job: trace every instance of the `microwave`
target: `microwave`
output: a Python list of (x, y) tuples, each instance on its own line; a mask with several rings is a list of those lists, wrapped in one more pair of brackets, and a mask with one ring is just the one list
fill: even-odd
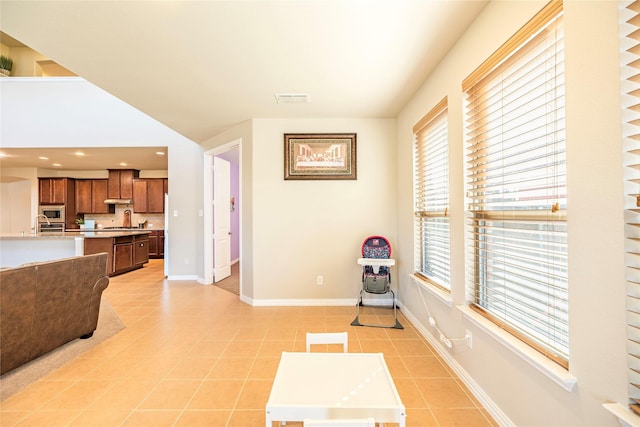
[[(45, 215), (51, 223), (65, 223), (65, 205), (56, 206), (52, 205), (50, 206), (39, 206), (39, 215)], [(43, 217), (39, 217), (38, 220), (40, 222), (47, 222)]]

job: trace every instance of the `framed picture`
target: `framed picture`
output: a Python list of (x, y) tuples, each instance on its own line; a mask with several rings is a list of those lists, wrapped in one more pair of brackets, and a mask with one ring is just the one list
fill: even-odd
[(357, 180), (356, 169), (356, 133), (328, 133), (326, 134), (284, 134), (285, 154), (285, 180)]

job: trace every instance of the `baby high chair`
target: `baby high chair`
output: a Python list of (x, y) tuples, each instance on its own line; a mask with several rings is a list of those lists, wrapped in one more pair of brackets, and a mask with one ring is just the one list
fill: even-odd
[[(379, 236), (371, 236), (366, 238), (362, 246), (362, 258), (357, 259), (357, 263), (363, 267), (362, 278), (362, 287), (357, 305), (357, 310), (355, 319), (351, 323), (352, 326), (368, 326), (400, 329), (404, 329), (397, 319), (397, 311), (395, 293), (390, 287), (391, 279), (390, 267), (395, 265), (395, 260), (390, 258), (391, 254), (391, 246), (389, 242), (386, 238)], [(364, 293), (379, 294), (391, 293), (394, 317), (394, 324), (390, 325), (370, 324), (364, 324), (359, 321), (360, 310), (360, 306), (364, 306), (363, 299)]]

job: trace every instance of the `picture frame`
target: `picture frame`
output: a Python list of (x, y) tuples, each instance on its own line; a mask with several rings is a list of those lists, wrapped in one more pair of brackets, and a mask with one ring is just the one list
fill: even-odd
[(285, 167), (284, 180), (357, 180), (357, 151), (356, 147), (357, 133), (284, 133), (284, 163)]

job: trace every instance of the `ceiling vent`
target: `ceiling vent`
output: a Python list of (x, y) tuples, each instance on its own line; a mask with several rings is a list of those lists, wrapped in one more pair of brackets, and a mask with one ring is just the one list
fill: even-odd
[(309, 94), (300, 94), (292, 93), (290, 94), (274, 94), (278, 104), (293, 103), (309, 103)]

